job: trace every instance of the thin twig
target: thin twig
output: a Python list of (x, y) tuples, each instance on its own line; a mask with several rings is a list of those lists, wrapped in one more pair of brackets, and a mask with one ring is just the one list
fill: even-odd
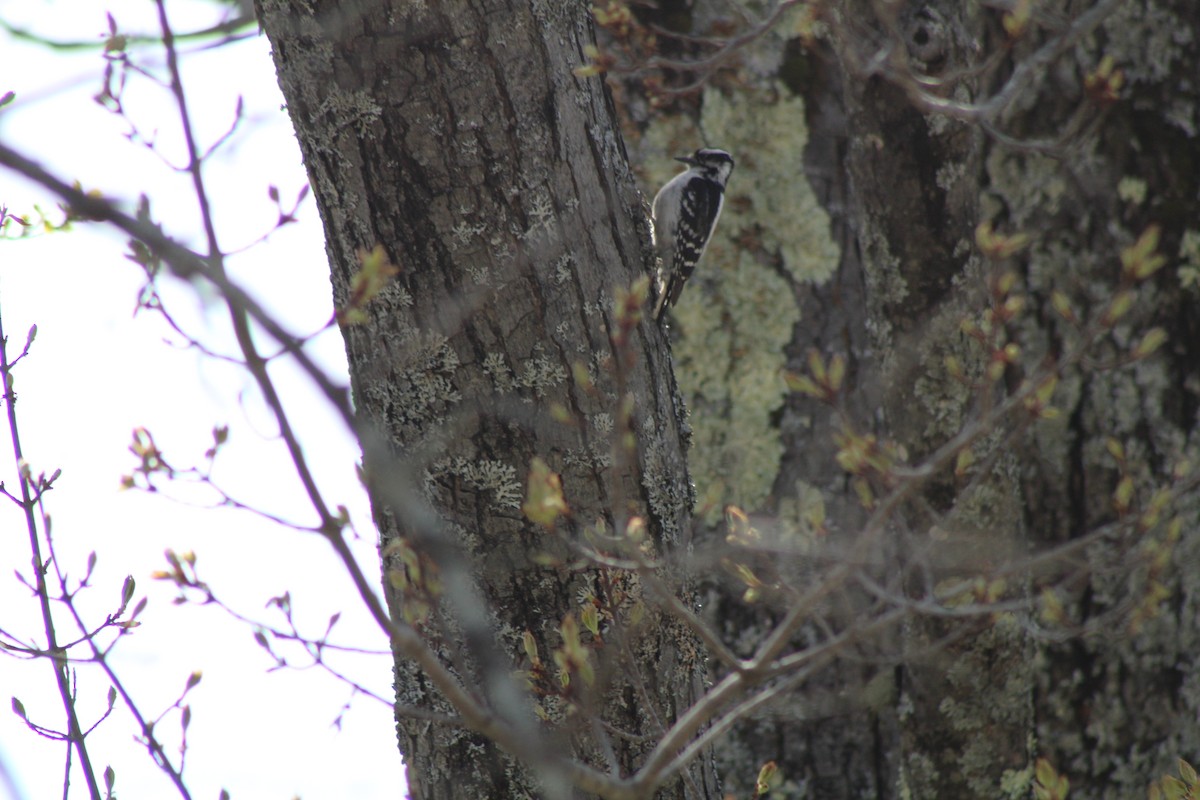
[[(75, 698), (70, 685), (68, 664), (58, 643), (46, 579), (46, 567), (42, 556), (35, 510), (35, 501), (30, 492), (31, 477), (22, 450), (15, 406), (16, 398), (13, 375), (7, 354), (7, 343), (0, 315), (0, 378), (3, 382), (3, 392), (12, 447), (20, 484), (22, 501), (29, 541), (31, 562), (41, 614), (47, 650), (51, 655), (49, 662), (54, 672), (56, 684), (67, 722), (67, 740), (78, 756), (89, 793), (94, 800), (100, 800), (100, 790), (76, 711)], [(69, 774), (64, 780), (64, 794), (69, 783)]]

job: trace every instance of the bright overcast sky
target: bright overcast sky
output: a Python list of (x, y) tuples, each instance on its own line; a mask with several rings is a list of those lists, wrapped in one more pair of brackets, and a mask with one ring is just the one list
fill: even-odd
[[(201, 577), (240, 612), (273, 624), (283, 621), (266, 601), (289, 590), (303, 630), (317, 638), (333, 612), (344, 613), (330, 641), (378, 651), (387, 641), (366, 618), (330, 548), (316, 536), (282, 529), (245, 512), (197, 508), (177, 498), (209, 503), (212, 496), (168, 486), (160, 495), (119, 491), (120, 476), (132, 470), (131, 430), (144, 425), (175, 468), (201, 463), (215, 424), (230, 426), (230, 446), (218, 458), (214, 477), (232, 496), (305, 526), (315, 522), (265, 409), (244, 371), (189, 350), (152, 313), (132, 314), (143, 276), (125, 257), (124, 237), (87, 223), (70, 232), (0, 243), (0, 308), (11, 357), (19, 353), (31, 324), (38, 324), (37, 340), (14, 374), (22, 444), (35, 473), (63, 471), (47, 500), (58, 555), (70, 575), (82, 576), (89, 551), (97, 552), (98, 568), (78, 603), (94, 625), (116, 607), (124, 575), (132, 574), (150, 602), (142, 627), (117, 645), (111, 662), (151, 718), (171, 704), (193, 670), (203, 670), (203, 681), (187, 697), (192, 709), (185, 777), (194, 798), (216, 798), (222, 786), (240, 798), (396, 798), (404, 795), (391, 709), (316, 670), (267, 672), (273, 662), (254, 643), (251, 629), (212, 607), (173, 607), (174, 587), (150, 580), (151, 571), (165, 567), (163, 549), (196, 550)], [(121, 200), (129, 211), (140, 192), (151, 197), (153, 215), (170, 236), (199, 245), (200, 220), (187, 175), (172, 172), (155, 153), (124, 138), (130, 124), (93, 102), (105, 66), (100, 50), (49, 50), (0, 33), (0, 93), (15, 91), (16, 101), (0, 111), (0, 137), (62, 177)], [(228, 129), (240, 94), (247, 119), (206, 169), (223, 249), (240, 249), (270, 229), (277, 215), (267, 187), (275, 184), (287, 205), (307, 181), (263, 37), (211, 50), (185, 45), (184, 79), (202, 148)], [(233, 275), (295, 334), (318, 331), (331, 314), (329, 278), (319, 221), (311, 197), (299, 208), (300, 221), (229, 262)], [(9, 771), (23, 799), (61, 797), (64, 745), (34, 735), (8, 708), (10, 695), (19, 697), (33, 722), (61, 730), (63, 713), (49, 665), (0, 655), (0, 769)], [(359, 452), (351, 437), (295, 371), (277, 363), (275, 374), (328, 502), (350, 506), (363, 539), (356, 544), (365, 570), (375, 576), (374, 532), (353, 469)], [(155, 5), (147, 0), (78, 3), (30, 1), (3, 4), (2, 21), (58, 41), (102, 41), (108, 10), (129, 34), (156, 32)], [(117, 710), (87, 739), (97, 771), (112, 765), (120, 797), (165, 798), (178, 795), (134, 739), (138, 728), (118, 702)], [(28, 541), (20, 508), (0, 497), (0, 619), (0, 630), (44, 645), (37, 605), (13, 574), (30, 575)], [(124, 96), (128, 114), (168, 161), (182, 166), (178, 117), (165, 90), (133, 75)], [(232, 354), (227, 317), (219, 304), (168, 278), (165, 297), (173, 314), (206, 346)], [(20, 215), (39, 205), (58, 216), (53, 196), (0, 168), (0, 204)], [(170, 0), (168, 7), (176, 33), (211, 25), (227, 7), (210, 0)], [(96, 667), (80, 664), (79, 705), (86, 727), (103, 711), (108, 684)], [(392, 681), (389, 655), (343, 661), (355, 679), (386, 698)], [(316, 338), (309, 350), (339, 383), (346, 383), (341, 335), (329, 330)], [(157, 730), (178, 763), (178, 713), (168, 715)], [(15, 493), (16, 469), (7, 446), (0, 453), (0, 479)], [(162, 52), (136, 48), (135, 59), (161, 71)], [(60, 608), (59, 641), (79, 636)], [(76, 772), (71, 796), (86, 796), (86, 786)], [(350, 700), (340, 731), (332, 723)]]

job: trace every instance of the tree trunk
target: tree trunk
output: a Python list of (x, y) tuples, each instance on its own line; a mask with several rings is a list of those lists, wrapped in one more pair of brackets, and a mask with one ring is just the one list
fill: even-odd
[[(748, 381), (731, 369), (719, 389), (711, 371), (688, 374), (689, 352), (711, 360), (713, 334), (698, 321), (713, 317), (743, 364), (762, 349), (751, 338), (775, 313), (744, 291), (750, 259), (794, 279), (798, 323), (782, 352), (792, 373), (806, 373), (808, 349), (847, 355), (849, 378), (838, 409), (796, 393), (769, 415), (773, 432), (747, 436), (744, 422), (729, 414), (708, 441), (749, 443), (760, 455), (739, 454), (739, 463), (775, 463), (767, 492), (738, 486), (721, 499), (746, 506), (763, 529), (788, 542), (805, 511), (819, 505), (826, 527), (790, 568), (816, 582), (856, 536), (864, 517), (830, 436), (843, 422), (902, 447), (907, 463), (918, 464), (1046, 371), (1058, 373), (1054, 418), (995, 420), (970, 448), (973, 461), (940, 468), (893, 520), (867, 571), (878, 585), (913, 604), (951, 582), (981, 578), (981, 591), (1025, 611), (962, 620), (913, 610), (904, 626), (743, 724), (717, 751), (727, 791), (747, 795), (762, 762), (776, 760), (782, 789), (817, 798), (984, 798), (1029, 796), (1035, 758), (1044, 757), (1071, 780), (1071, 797), (1131, 798), (1198, 749), (1197, 696), (1187, 665), (1197, 634), (1194, 571), (1168, 566), (1196, 563), (1195, 537), (1175, 539), (1168, 518), (1190, 530), (1200, 521), (1200, 495), (1175, 466), (1195, 459), (1200, 368), (1194, 306), (1200, 263), (1197, 50), (1200, 22), (1190, 4), (1145, 1), (1037, 4), (1029, 22), (1007, 17), (999, 3), (822, 4), (828, 36), (804, 41), (786, 18), (727, 73), (714, 73), (697, 105), (706, 144), (726, 147), (739, 159), (717, 243), (691, 283), (695, 314), (681, 308), (676, 325), (680, 380), (700, 438), (706, 404)], [(797, 269), (789, 250), (818, 251), (804, 201), (780, 204), (765, 186), (808, 179), (830, 219), (830, 234), (841, 250), (837, 270)], [(736, 584), (705, 603), (732, 646), (752, 647), (779, 613), (747, 608)], [(1121, 254), (1155, 223), (1167, 266), (1145, 281), (1122, 278)], [(687, 32), (712, 37), (752, 23), (718, 2), (692, 5)], [(692, 452), (697, 491), (733, 485), (717, 460)], [(1029, 245), (999, 256), (986, 253), (976, 228), (986, 221), (1000, 237), (1027, 233)], [(1000, 292), (1024, 305), (981, 341), (978, 327)], [(846, 592), (844, 613), (819, 622), (850, 627), (873, 596)], [(1160, 488), (1172, 493), (1160, 520), (1143, 531), (1134, 522)], [(1153, 326), (1165, 327), (1170, 343), (1147, 356), (1135, 351)], [(1133, 309), (1111, 325), (1103, 316), (1123, 289), (1133, 291)], [(1129, 508), (1114, 508), (1114, 493), (1126, 475), (1136, 488)], [(659, 146), (663, 122), (647, 117), (646, 151)], [(1109, 84), (1103, 57), (1111, 56), (1125, 83)], [(1055, 291), (1067, 297), (1075, 323), (1056, 310)], [(998, 382), (984, 381), (989, 366), (1003, 354)], [(696, 79), (666, 73), (667, 86)], [(1072, 356), (1088, 335), (1087, 358)]]
[[(605, 549), (601, 537), (623, 538), (632, 519), (645, 518), (662, 557), (680, 547), (691, 501), (674, 386), (664, 337), (648, 320), (634, 326), (622, 295), (648, 267), (649, 239), (642, 199), (630, 172), (609, 95), (600, 78), (574, 76), (593, 40), (587, 4), (522, 0), (481, 4), (455, 0), (353, 3), (261, 1), (259, 7), (325, 226), (336, 303), (350, 307), (364, 253), (379, 245), (400, 272), (365, 308), (366, 323), (345, 327), (355, 403), (365, 426), (384, 441), (367, 442), (365, 464), (385, 555), (386, 586), (394, 617), (416, 627), (470, 695), (545, 748), (617, 775), (629, 775), (677, 713), (687, 708), (705, 673), (704, 660), (679, 626), (646, 610), (635, 579), (578, 563), (581, 547)], [(397, 655), (398, 732), (414, 798), (516, 797), (571, 794), (555, 773), (528, 769), (482, 735), (441, 720), (457, 713), (414, 662)], [(537, 457), (559, 475), (570, 511), (552, 533), (521, 514), (530, 464)], [(663, 797), (716, 797), (712, 768), (702, 758), (668, 784)], [(597, 672), (592, 686), (579, 663), (555, 666), (555, 655), (565, 655), (573, 623)], [(514, 691), (511, 674), (522, 668), (534, 692)], [(592, 611), (603, 630), (586, 629)]]
[[(718, 235), (673, 315), (676, 364), (691, 414), (693, 472), (709, 518), (727, 502), (743, 506), (789, 558), (749, 558), (739, 565), (802, 588), (849, 563), (858, 571), (815, 609), (793, 646), (820, 646), (857, 625), (864, 633), (836, 661), (724, 737), (717, 758), (730, 791), (747, 796), (764, 761), (777, 761), (779, 791), (819, 798), (984, 798), (1029, 796), (1037, 756), (1071, 779), (1071, 798), (1128, 798), (1200, 748), (1200, 693), (1189, 665), (1196, 646), (1196, 571), (1171, 567), (1196, 563), (1200, 496), (1179, 463), (1197, 460), (1200, 344), (1193, 308), (1200, 274), (1198, 18), (1185, 0), (1110, 0), (1024, 5), (846, 3), (822, 4), (827, 35), (781, 25), (757, 38), (732, 81), (719, 72), (688, 114), (652, 115), (633, 79), (624, 86), (641, 156), (657, 163), (702, 143), (728, 148), (738, 161)], [(464, 2), (290, 5), (259, 0), (325, 224), (339, 307), (350, 305), (361, 252), (380, 244), (401, 272), (346, 333), (357, 405), (388, 446), (365, 460), (388, 562), (394, 615), (417, 625), (468, 690), (515, 726), (524, 712), (505, 705), (504, 675), (524, 668), (559, 750), (604, 770), (632, 774), (659, 733), (695, 698), (705, 665), (688, 633), (657, 616), (634, 638), (616, 636), (644, 607), (627, 571), (581, 567), (580, 550), (646, 516), (662, 556), (681, 551), (691, 498), (670, 364), (659, 329), (641, 323), (626, 346), (613, 298), (648, 267), (644, 218), (608, 97), (597, 79), (572, 76), (591, 40), (588, 10), (580, 3), (510, 2), (488, 13)], [(521, 769), (484, 737), (409, 710), (453, 712), (411, 661), (396, 661), (400, 737), (417, 797), (519, 796), (557, 791), (556, 775)], [(705, 611), (736, 654), (748, 656), (788, 607), (751, 602), (743, 587), (714, 577), (705, 587)], [(571, 512), (550, 535), (519, 512), (529, 463), (537, 456), (561, 476)], [(591, 607), (613, 626), (582, 637), (600, 672), (590, 692), (577, 665), (564, 667), (573, 688), (553, 689), (552, 653), (564, 654), (564, 621)], [(847, 357), (847, 377), (835, 407), (785, 389), (780, 374), (810, 372), (809, 349)], [(975, 435), (927, 473), (873, 537), (859, 538), (876, 503), (908, 467), (942, 455), (966, 431)], [(727, 5), (700, 1), (663, 13), (701, 35), (728, 34)], [(869, 434), (897, 467), (849, 476), (840, 433), (861, 445)], [(715, 796), (712, 768), (703, 758), (665, 794)], [(1156, 224), (1165, 268), (1137, 276), (1137, 242)], [(471, 591), (439, 595), (419, 569), (435, 562), (447, 584), (462, 561)], [(633, 396), (636, 454), (625, 457), (621, 397)], [(1167, 346), (1138, 348), (1153, 325), (1166, 329)], [(584, 726), (569, 707), (594, 710), (605, 724)], [(486, 600), (482, 614), (461, 607), (473, 595)]]

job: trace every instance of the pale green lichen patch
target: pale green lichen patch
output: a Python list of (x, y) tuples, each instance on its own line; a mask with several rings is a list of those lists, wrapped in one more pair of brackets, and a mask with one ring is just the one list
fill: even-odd
[(1182, 263), (1176, 272), (1182, 287), (1195, 289), (1200, 287), (1200, 231), (1188, 230), (1183, 235), (1180, 247), (1179, 256)]
[(503, 355), (496, 352), (488, 353), (483, 362), (483, 370), (491, 379), (496, 392), (500, 394), (510, 391), (515, 387), (515, 381), (512, 372), (509, 368)]
[(880, 310), (887, 305), (901, 302), (909, 295), (909, 288), (901, 270), (899, 259), (891, 253), (888, 242), (878, 229), (869, 227), (860, 232), (860, 241), (864, 251), (871, 254), (870, 260), (877, 267), (865, 270), (864, 275), (867, 285), (867, 299), (872, 309), (866, 318), (866, 326), (872, 341), (879, 343), (888, 343), (892, 341), (893, 327), (889, 316)]
[(343, 127), (352, 127), (363, 137), (373, 137), (373, 130), (381, 118), (383, 110), (374, 97), (366, 91), (357, 91), (352, 93), (338, 92), (331, 92), (327, 94), (317, 114), (342, 121)]
[[(1030, 714), (1030, 673), (1028, 661), (1018, 655), (1025, 650), (1024, 623), (1013, 615), (1004, 614), (997, 616), (996, 622), (973, 642), (970, 650), (956, 655), (946, 673), (948, 695), (939, 707), (939, 711), (955, 731), (968, 734), (966, 747), (959, 755), (959, 773), (976, 797), (995, 796), (995, 742), (988, 736), (991, 731), (1006, 731), (1022, 724)], [(996, 664), (995, 658), (1007, 662), (1002, 668)]]
[(388, 422), (396, 431), (392, 440), (411, 446), (423, 441), (441, 425), (447, 413), (461, 401), (462, 394), (452, 381), (460, 365), (459, 357), (444, 335), (403, 325), (398, 331), (388, 332), (383, 338), (388, 350), (402, 353), (387, 382), (369, 384), (364, 389), (364, 395), (372, 406), (389, 408), (391, 415)]
[(792, 493), (780, 499), (778, 513), (778, 533), (780, 540), (799, 554), (807, 554), (815, 544), (824, 528), (826, 517), (825, 497), (819, 488), (802, 480), (796, 480)]
[(691, 507), (691, 496), (685, 483), (677, 479), (673, 461), (669, 456), (670, 448), (652, 419), (648, 417), (641, 422), (640, 436), (644, 444), (643, 485), (646, 489), (649, 506), (654, 515), (662, 523), (664, 540), (670, 543), (677, 543), (679, 532), (677, 523), (679, 507)]
[[(749, 204), (727, 202), (721, 225), (727, 231), (755, 229), (765, 251), (778, 252), (785, 267), (797, 281), (825, 282), (832, 275), (839, 262), (838, 247), (829, 234), (830, 219), (816, 198), (803, 171), (803, 155), (808, 136), (802, 100), (778, 86), (770, 97), (765, 93), (728, 96), (711, 88), (705, 94), (701, 125), (711, 144), (728, 148), (738, 162), (730, 188), (731, 196), (749, 199)], [(754, 119), (754, 125), (746, 125), (746, 119)]]
[[(923, 435), (933, 440), (954, 435), (961, 429), (970, 406), (972, 390), (968, 385), (956, 380), (949, 374), (945, 362), (946, 357), (957, 357), (972, 380), (978, 377), (973, 373), (982, 372), (982, 365), (978, 359), (964, 357), (964, 341), (951, 335), (941, 337), (936, 333), (928, 337), (929, 346), (923, 352), (923, 362), (928, 365), (928, 371), (918, 375), (914, 382), (915, 396), (922, 404), (926, 411), (927, 423)], [(967, 351), (974, 357), (973, 349), (966, 345)]]
[(523, 363), (520, 375), (516, 381), (520, 386), (531, 389), (538, 398), (544, 397), (547, 391), (565, 381), (567, 373), (565, 368), (545, 355), (540, 346), (535, 345), (535, 352), (533, 357)]
[(1029, 764), (1022, 770), (1007, 769), (1002, 774), (999, 789), (1003, 798), (1011, 798), (1017, 800), (1028, 797), (1033, 781), (1034, 771), (1033, 764)]
[(1120, 4), (1104, 22), (1105, 36), (1103, 54), (1111, 56), (1130, 81), (1157, 83), (1167, 78), (1175, 61), (1181, 58), (1194, 43), (1194, 26), (1188, 24), (1163, 3), (1149, 1), (1136, 4)]
[(424, 476), (428, 496), (434, 496), (437, 490), (435, 485), (450, 480), (456, 480), (468, 489), (487, 494), (495, 507), (501, 509), (520, 509), (523, 490), (515, 467), (502, 461), (490, 459), (468, 459), (463, 457), (442, 458), (431, 465)]
[(1118, 183), (1117, 191), (1119, 197), (1122, 201), (1136, 205), (1140, 205), (1145, 201), (1147, 190), (1147, 184), (1145, 180), (1132, 176), (1124, 176)]
[[(782, 405), (786, 391), (780, 374), (785, 363), (785, 348), (800, 317), (793, 281), (824, 282), (838, 265), (838, 250), (829, 235), (829, 220), (813, 194), (802, 169), (807, 134), (802, 101), (780, 89), (727, 97), (715, 89), (706, 90), (701, 125), (704, 137), (697, 137), (683, 118), (668, 118), (650, 127), (644, 142), (653, 165), (651, 183), (657, 186), (671, 178), (669, 155), (680, 155), (702, 144), (727, 149), (738, 162), (727, 190), (725, 208), (715, 238), (673, 312), (673, 337), (677, 375), (690, 411), (694, 440), (688, 459), (699, 494), (713, 499), (715, 509), (728, 502), (754, 510), (769, 497), (784, 449), (770, 418)], [(744, 125), (751, 116), (756, 124)]]
[[(1019, 154), (1000, 148), (993, 148), (987, 158), (986, 165), (991, 184), (991, 191), (1003, 198), (1007, 209), (1012, 216), (1010, 224), (1017, 230), (1029, 224), (1036, 215), (1051, 215), (1059, 213), (1068, 194), (1068, 186), (1059, 163), (1051, 158), (1033, 153)], [(988, 212), (987, 202), (984, 198), (984, 212)]]
[(769, 416), (784, 403), (785, 388), (781, 375), (785, 348), (800, 314), (791, 288), (782, 277), (754, 262), (753, 258), (728, 247), (718, 247), (714, 264), (708, 268), (714, 282), (711, 296), (706, 291), (685, 292), (675, 314), (677, 374), (690, 408), (695, 443), (688, 458), (701, 495), (707, 493), (712, 482), (724, 485), (720, 505), (731, 502), (749, 509), (758, 508), (769, 494), (784, 450)]

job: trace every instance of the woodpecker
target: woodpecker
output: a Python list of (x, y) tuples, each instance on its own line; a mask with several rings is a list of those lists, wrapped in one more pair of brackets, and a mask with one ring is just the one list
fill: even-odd
[(686, 282), (701, 259), (712, 236), (723, 207), (725, 186), (734, 167), (734, 160), (727, 151), (713, 148), (700, 148), (692, 156), (681, 156), (674, 159), (688, 165), (688, 169), (676, 175), (658, 192), (653, 203), (653, 214), (656, 250), (661, 259), (660, 283), (661, 291), (654, 314), (656, 321), (661, 322), (668, 307), (676, 303)]

